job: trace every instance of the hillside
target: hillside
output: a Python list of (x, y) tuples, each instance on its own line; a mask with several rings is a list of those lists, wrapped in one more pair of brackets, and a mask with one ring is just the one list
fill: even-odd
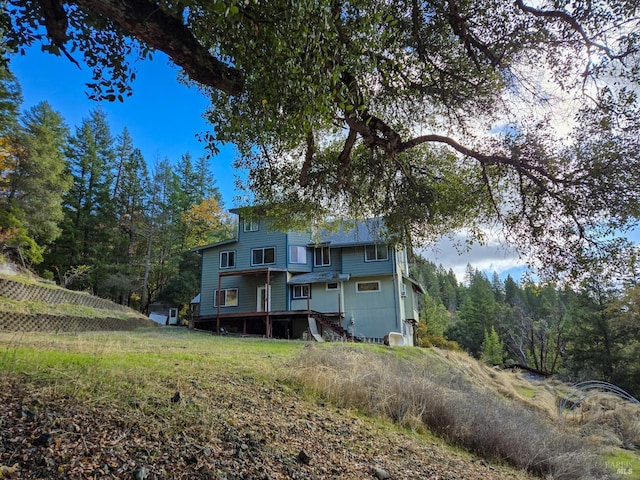
[[(531, 382), (519, 373), (501, 372), (479, 364), (463, 354), (430, 349), (395, 349), (349, 344), (322, 344), (224, 337), (168, 327), (108, 332), (36, 333), (0, 332), (0, 470), (2, 478), (271, 479), (424, 479), (531, 479), (529, 472), (548, 470), (547, 479), (615, 478), (607, 473), (604, 454), (617, 443), (602, 425), (581, 426), (583, 437), (574, 436), (570, 417), (559, 427), (554, 398), (565, 386), (554, 382)], [(631, 457), (618, 453), (608, 464), (628, 479), (640, 468)]]
[(351, 409), (334, 407), (324, 401), (307, 396), (283, 374), (287, 363), (306, 350), (302, 343), (224, 338), (170, 328), (125, 332), (54, 335), (40, 334), (0, 334), (0, 372), (0, 416), (4, 433), (0, 446), (1, 464), (16, 467), (16, 478), (185, 478), (196, 479), (375, 478), (375, 467), (388, 472), (393, 479), (428, 478), (471, 479), (524, 479), (528, 476), (507, 468), (489, 464), (476, 457), (451, 448), (429, 434), (404, 431), (383, 420), (368, 418)]

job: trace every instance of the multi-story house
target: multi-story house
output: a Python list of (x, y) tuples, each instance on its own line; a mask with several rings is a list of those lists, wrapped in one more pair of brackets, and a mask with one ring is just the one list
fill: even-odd
[(269, 218), (250, 216), (251, 209), (235, 209), (231, 212), (239, 216), (237, 238), (194, 249), (202, 255), (200, 306), (194, 321), (195, 327), (215, 331), (280, 338), (333, 337), (378, 342), (391, 333), (396, 342), (414, 345), (414, 328), (418, 318), (418, 297), (425, 292), (410, 276), (406, 249), (388, 245), (381, 240), (372, 222), (356, 224), (350, 227), (343, 226), (334, 232), (281, 232), (269, 228)]

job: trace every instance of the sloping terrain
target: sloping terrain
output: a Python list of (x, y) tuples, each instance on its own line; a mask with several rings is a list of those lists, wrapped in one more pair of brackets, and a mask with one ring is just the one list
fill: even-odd
[(0, 331), (42, 331), (57, 332), (111, 330), (131, 330), (136, 328), (152, 326), (154, 323), (143, 315), (124, 306), (81, 292), (72, 291), (32, 278), (4, 275), (0, 275)]
[(304, 343), (224, 338), (171, 328), (123, 332), (56, 335), (38, 334), (0, 334), (0, 430), (0, 462), (7, 472), (14, 468), (13, 478), (124, 478), (259, 479), (318, 478), (348, 479), (385, 478), (385, 472), (393, 479), (524, 479), (528, 476), (502, 466), (491, 465), (476, 457), (450, 448), (429, 434), (419, 434), (394, 427), (389, 421), (363, 417), (353, 410), (335, 407), (305, 394), (281, 375), (290, 360), (305, 352)]
[[(533, 479), (519, 468), (495, 463), (497, 457), (513, 465), (535, 466), (549, 452), (532, 441), (527, 448), (514, 448), (531, 428), (524, 416), (498, 426), (491, 421), (502, 417), (502, 405), (515, 404), (550, 424), (558, 422), (556, 400), (568, 387), (558, 382), (533, 380), (522, 374), (492, 369), (457, 352), (350, 345), (318, 345), (283, 341), (221, 337), (179, 328), (158, 327), (125, 331), (89, 332), (62, 330), (46, 333), (3, 329), (0, 324), (0, 478), (271, 479), (382, 479)], [(0, 320), (8, 312), (28, 312), (32, 317), (103, 318), (125, 323), (134, 317), (145, 324), (147, 319), (118, 305), (88, 306), (67, 301), (55, 303), (46, 295), (69, 295), (37, 291), (38, 299), (17, 300), (32, 289), (12, 286), (19, 294), (0, 290)], [(595, 416), (591, 408), (587, 424), (569, 416), (564, 430), (581, 432), (575, 440), (588, 446), (588, 450), (638, 444), (636, 424), (613, 408)], [(577, 459), (593, 460), (593, 456), (573, 456), (572, 461), (559, 450), (560, 468), (546, 478), (586, 478), (580, 471), (601, 473), (588, 478), (617, 478), (596, 467), (576, 471)], [(446, 390), (454, 393), (435, 418), (439, 438), (408, 407), (416, 401), (423, 417), (429, 417), (426, 405)], [(633, 478), (640, 468), (631, 452), (618, 450), (617, 457), (609, 457), (609, 466), (623, 478)], [(437, 377), (444, 372), (445, 384), (421, 386), (422, 378)], [(404, 376), (408, 364), (426, 369), (413, 379)], [(455, 431), (476, 439), (475, 445), (448, 434)], [(445, 440), (477, 452), (478, 457), (446, 444)], [(497, 400), (496, 406), (480, 404), (486, 396)], [(459, 400), (462, 391), (471, 392), (471, 400)], [(493, 453), (491, 445), (503, 443), (502, 450)], [(627, 426), (624, 435), (619, 434), (621, 424)], [(375, 369), (383, 370), (386, 376), (378, 376)]]

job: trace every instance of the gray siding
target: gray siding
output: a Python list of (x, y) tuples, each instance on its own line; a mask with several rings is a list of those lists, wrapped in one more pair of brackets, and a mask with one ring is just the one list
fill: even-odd
[[(345, 306), (345, 324), (343, 325), (358, 336), (382, 338), (391, 331), (399, 331), (396, 316), (396, 307), (395, 288), (392, 276), (372, 276), (370, 277), (362, 277), (345, 282), (344, 286)], [(356, 293), (356, 283), (363, 281), (380, 281), (382, 291), (378, 292)], [(353, 318), (353, 324), (350, 323)]]
[(390, 274), (394, 272), (393, 265), (394, 256), (392, 251), (389, 251), (388, 260), (365, 262), (365, 250), (364, 246), (355, 246), (342, 248), (342, 272), (351, 274), (353, 276), (358, 276), (378, 274)]
[(343, 272), (342, 252), (340, 248), (330, 248), (330, 265), (326, 266), (315, 266), (315, 248), (311, 248), (311, 260), (313, 267), (313, 271), (336, 271)]
[[(327, 291), (326, 287), (326, 283), (315, 283), (311, 285), (311, 298), (309, 303), (311, 309), (320, 312), (335, 313), (339, 311), (343, 311), (343, 307), (339, 307), (338, 303), (340, 291), (340, 289)], [(291, 310), (307, 310), (307, 299), (301, 299), (295, 300), (291, 299)], [(289, 295), (291, 296), (291, 291), (289, 291)]]

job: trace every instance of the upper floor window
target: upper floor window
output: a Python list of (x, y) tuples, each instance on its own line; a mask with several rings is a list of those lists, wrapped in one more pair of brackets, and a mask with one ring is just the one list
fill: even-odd
[(289, 262), (293, 264), (307, 264), (307, 252), (306, 247), (298, 246), (289, 246)]
[(259, 223), (258, 219), (254, 219), (246, 218), (243, 223), (243, 231), (246, 232), (258, 231)]
[(251, 249), (251, 255), (252, 265), (260, 265), (275, 264), (275, 247), (266, 247), (264, 248)]
[(383, 244), (374, 244), (370, 245), (365, 245), (365, 261), (369, 262), (372, 261), (381, 261), (388, 260), (388, 249), (387, 245)]
[(292, 288), (292, 299), (303, 299), (310, 298), (310, 285), (306, 284), (301, 284), (303, 285), (293, 285)]
[(221, 307), (238, 306), (238, 288), (231, 288), (229, 289), (221, 289), (219, 294), (217, 288), (214, 292), (214, 307), (218, 307), (218, 299)]
[(235, 251), (222, 251), (224, 252), (220, 252), (220, 269), (233, 268), (235, 267)]
[(314, 266), (327, 266), (331, 265), (330, 250), (329, 246), (319, 247), (315, 248), (314, 253)]

